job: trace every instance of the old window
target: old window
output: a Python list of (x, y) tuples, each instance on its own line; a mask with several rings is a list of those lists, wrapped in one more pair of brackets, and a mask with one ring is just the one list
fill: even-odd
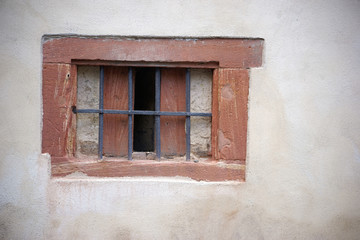
[[(211, 99), (212, 69), (163, 68), (145, 67), (79, 66), (77, 84), (77, 103), (73, 111), (77, 114), (77, 137), (76, 142), (77, 150), (75, 156), (80, 157), (92, 157), (98, 153), (99, 158), (106, 157), (125, 157), (129, 159), (159, 159), (161, 155), (163, 159), (190, 160), (190, 153), (194, 161), (208, 158), (211, 153)], [(160, 115), (156, 114), (156, 92), (158, 92), (158, 106)], [(99, 120), (100, 105), (105, 110)], [(155, 125), (157, 116), (160, 120), (157, 127)], [(127, 109), (132, 111), (129, 120)], [(130, 87), (133, 89), (129, 95)], [(99, 142), (102, 146), (99, 149)], [(188, 111), (189, 116), (185, 116)], [(99, 123), (103, 124), (100, 128)]]
[[(98, 38), (45, 36), (43, 47), (43, 102), (44, 110), (42, 151), (50, 153), (52, 161), (52, 176), (63, 176), (78, 170), (92, 176), (184, 176), (199, 180), (217, 181), (224, 180), (244, 180), (245, 170), (247, 123), (248, 68), (260, 66), (263, 40), (259, 39), (213, 39), (129, 38)], [(189, 72), (189, 68), (204, 68), (213, 70), (211, 125), (211, 148), (208, 160), (196, 163), (192, 161), (171, 162), (165, 159), (145, 161), (138, 160), (134, 161), (121, 160), (117, 161), (107, 160), (100, 162), (90, 158), (76, 158), (77, 125), (80, 110), (73, 107), (77, 105), (77, 82), (78, 66), (91, 65), (100, 66), (105, 77), (115, 75), (127, 81), (114, 81), (115, 78), (104, 78), (104, 94), (104, 110), (125, 111), (121, 115), (100, 112), (101, 107), (92, 109), (103, 118), (104, 125), (103, 136), (103, 149), (106, 149), (105, 154), (119, 156), (124, 155), (133, 150), (147, 151), (156, 148), (156, 129), (149, 128), (158, 116), (156, 105), (146, 98), (140, 99), (129, 97), (130, 93), (141, 95), (142, 88), (148, 88), (149, 98), (157, 92), (151, 89), (154, 84), (142, 83), (142, 79), (151, 79), (144, 82), (156, 81), (156, 77), (149, 77), (163, 72), (161, 76), (164, 84), (171, 82), (166, 80), (166, 76), (186, 76)], [(180, 129), (179, 134), (185, 135), (184, 124), (190, 113), (185, 103), (185, 109), (165, 109), (174, 104), (169, 104), (159, 111), (184, 113), (185, 117), (176, 117), (175, 129)], [(183, 154), (185, 139), (169, 153)], [(131, 144), (119, 144), (126, 149), (118, 149), (119, 142), (123, 143), (127, 141)], [(134, 111), (147, 111), (147, 114), (134, 114)], [(146, 121), (136, 116), (151, 116)], [(119, 99), (114, 99), (113, 91), (121, 91), (116, 93)], [(171, 91), (161, 91), (161, 93), (171, 94)], [(175, 118), (171, 116), (159, 116), (166, 118)], [(133, 131), (126, 131), (130, 126)], [(120, 87), (112, 87), (119, 83)], [(160, 152), (167, 153), (162, 148)], [(126, 83), (133, 82), (132, 86)], [(129, 124), (134, 124), (133, 129)], [(127, 93), (122, 92), (126, 88)], [(164, 123), (169, 121), (159, 121)]]

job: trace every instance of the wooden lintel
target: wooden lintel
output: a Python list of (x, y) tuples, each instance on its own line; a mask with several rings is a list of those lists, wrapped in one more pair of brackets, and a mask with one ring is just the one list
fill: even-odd
[(43, 63), (70, 63), (74, 60), (87, 60), (145, 62), (163, 62), (167, 63), (174, 62), (203, 63), (214, 62), (218, 62), (220, 67), (244, 68), (259, 67), (262, 63), (263, 39), (238, 39), (234, 38), (226, 39), (220, 38), (198, 39), (175, 39), (153, 38), (139, 38), (135, 40), (126, 38), (107, 39), (97, 38), (81, 38), (67, 37), (61, 38), (50, 39), (44, 42), (43, 47)]

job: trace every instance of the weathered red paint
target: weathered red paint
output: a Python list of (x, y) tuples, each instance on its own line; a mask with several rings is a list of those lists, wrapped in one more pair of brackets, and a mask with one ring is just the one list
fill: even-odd
[[(160, 111), (186, 111), (186, 106), (185, 91), (186, 93), (185, 69), (181, 68), (178, 69), (174, 68), (169, 69), (165, 68), (161, 70), (161, 102)], [(161, 147), (161, 151), (163, 155), (184, 155), (186, 151), (185, 136), (185, 116), (161, 116), (160, 120)]]
[(220, 67), (243, 68), (259, 67), (262, 63), (262, 59), (263, 39), (249, 39), (201, 38), (197, 39), (193, 38), (181, 39), (153, 38), (87, 38), (66, 37), (46, 40), (43, 45), (43, 63), (66, 63), (70, 64), (72, 60), (94, 60), (115, 61), (138, 62), (155, 62), (160, 63), (165, 62), (178, 62), (201, 63), (218, 62)]
[(218, 143), (217, 145), (218, 139), (218, 134), (217, 129), (218, 131), (219, 115), (219, 102), (218, 98), (219, 84), (219, 69), (214, 69), (213, 73), (212, 94), (212, 118), (211, 139), (211, 150), (212, 156), (214, 159), (218, 159)]
[[(108, 66), (104, 68), (104, 109), (128, 110), (128, 67), (114, 67)], [(126, 156), (128, 153), (128, 116), (124, 115), (104, 114), (103, 137), (103, 151), (104, 155), (109, 156)]]
[(75, 106), (76, 102), (76, 85), (77, 78), (76, 73), (76, 66), (67, 64), (43, 64), (43, 87), (42, 91), (43, 97), (43, 121), (42, 144), (42, 152), (46, 152), (55, 157), (66, 156), (72, 156), (75, 150), (76, 138), (76, 116), (72, 112), (72, 106)]
[(52, 177), (62, 177), (75, 172), (82, 172), (88, 176), (103, 177), (120, 177), (143, 176), (152, 176), (175, 177), (175, 176), (186, 177), (199, 181), (245, 181), (245, 166), (238, 164), (219, 164), (215, 161), (209, 161), (196, 163), (192, 162), (180, 162), (144, 160), (136, 160), (132, 161), (124, 160), (120, 160), (97, 162), (81, 162), (67, 158), (68, 159), (59, 159), (54, 163), (52, 165)]
[(214, 131), (217, 131), (216, 138), (217, 140), (215, 144), (217, 150), (215, 154), (216, 159), (222, 160), (245, 160), (246, 156), (247, 123), (248, 115), (247, 108), (249, 83), (248, 70), (244, 69), (220, 69), (217, 71), (219, 84), (217, 96), (218, 100), (219, 113), (217, 127)]

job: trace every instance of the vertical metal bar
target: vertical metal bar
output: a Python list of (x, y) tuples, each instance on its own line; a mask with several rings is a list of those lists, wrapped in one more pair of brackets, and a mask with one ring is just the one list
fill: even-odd
[[(157, 67), (156, 69), (155, 76), (155, 111), (160, 111), (160, 101), (161, 81), (161, 75), (160, 68)], [(161, 145), (160, 126), (160, 115), (155, 115), (155, 128), (156, 134), (155, 132), (156, 150), (156, 155), (158, 160), (160, 160), (161, 156)]]
[[(128, 110), (133, 110), (133, 74), (132, 67), (129, 67), (128, 72)], [(133, 120), (133, 116), (132, 114), (128, 114), (128, 160), (132, 160), (133, 141), (132, 132), (132, 122), (133, 124), (132, 118)]]
[(101, 160), (103, 156), (103, 116), (104, 98), (104, 67), (102, 66), (100, 66), (100, 70), (99, 97), (99, 111), (100, 109), (99, 118), (99, 123), (98, 150), (98, 156)]
[[(190, 126), (191, 128), (190, 120), (190, 116), (186, 116), (186, 160), (189, 161), (190, 159)], [(190, 113), (190, 71), (187, 67), (186, 72), (186, 112)]]

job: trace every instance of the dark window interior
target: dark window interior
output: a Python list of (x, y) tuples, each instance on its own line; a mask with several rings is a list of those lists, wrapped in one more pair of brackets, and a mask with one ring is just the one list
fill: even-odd
[[(155, 111), (155, 68), (136, 68), (135, 73), (135, 85), (134, 108), (136, 110), (144, 110)], [(150, 152), (154, 151), (154, 116), (148, 115), (134, 115), (134, 128), (133, 149), (134, 151), (143, 152)]]

